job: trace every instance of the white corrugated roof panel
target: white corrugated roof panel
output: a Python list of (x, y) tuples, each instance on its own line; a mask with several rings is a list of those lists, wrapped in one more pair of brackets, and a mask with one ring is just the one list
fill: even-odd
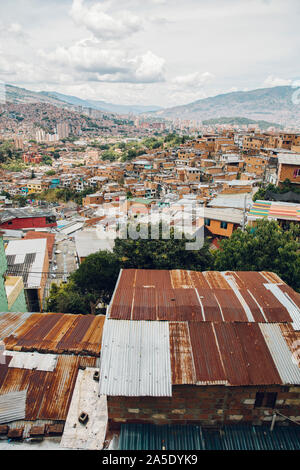
[(272, 292), (272, 293), (278, 300), (288, 311), (289, 314), (292, 319), (292, 325), (295, 331), (296, 330), (300, 330), (300, 310), (299, 308), (288, 295), (281, 290), (278, 285), (270, 283), (266, 284), (264, 284), (265, 287)]
[(277, 155), (278, 159), (278, 162), (281, 164), (300, 165), (300, 154), (295, 154), (297, 153), (291, 154), (285, 154), (281, 153)]
[(26, 399), (27, 391), (11, 392), (0, 396), (0, 424), (8, 423), (14, 421), (21, 420), (25, 420), (26, 406)]
[(283, 336), (279, 324), (266, 324), (260, 324), (259, 326), (267, 344), (276, 367), (281, 378), (284, 384), (300, 385), (300, 370), (298, 366), (293, 358), (292, 352), (288, 346)]
[(100, 395), (123, 396), (172, 396), (169, 330), (168, 322), (145, 321), (106, 320), (104, 327), (101, 352), (100, 381)]

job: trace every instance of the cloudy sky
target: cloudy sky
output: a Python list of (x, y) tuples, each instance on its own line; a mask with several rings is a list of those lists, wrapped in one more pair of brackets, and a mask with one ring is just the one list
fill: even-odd
[(10, 0), (0, 2), (0, 80), (36, 91), (45, 90), (71, 94), (84, 98), (104, 100), (120, 104), (136, 104), (170, 106), (187, 103), (197, 99), (225, 92), (280, 85), (293, 84), (300, 76), (300, 37), (299, 30), (300, 0), (198, 0)]

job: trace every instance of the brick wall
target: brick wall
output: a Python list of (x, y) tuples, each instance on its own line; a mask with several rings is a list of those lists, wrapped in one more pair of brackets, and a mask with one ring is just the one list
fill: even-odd
[[(254, 408), (255, 397), (257, 392), (278, 392), (275, 408), (284, 415), (300, 420), (300, 387), (285, 387), (281, 386), (263, 387), (235, 387), (213, 386), (173, 386), (173, 397), (108, 397), (108, 415), (110, 428), (117, 428), (124, 422), (138, 422), (158, 424), (198, 424), (207, 425), (234, 424), (242, 422), (257, 424), (266, 424), (272, 420), (273, 408)], [(280, 424), (281, 422), (290, 423), (278, 416), (275, 423)]]
[[(294, 173), (295, 171), (298, 167), (294, 165), (282, 164), (280, 164), (279, 171), (278, 179), (280, 182), (284, 182), (286, 178), (287, 179), (288, 179), (292, 182), (290, 183), (295, 183), (300, 184), (300, 176), (294, 177)], [(300, 169), (300, 164), (299, 167)]]

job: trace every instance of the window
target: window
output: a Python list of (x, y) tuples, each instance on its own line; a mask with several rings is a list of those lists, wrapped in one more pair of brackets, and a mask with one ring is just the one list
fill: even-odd
[(257, 392), (254, 407), (257, 408), (265, 407), (266, 408), (274, 408), (276, 403), (277, 397), (277, 393), (273, 392), (266, 393), (262, 392)]
[(296, 177), (300, 176), (300, 168), (296, 169), (295, 168), (293, 175), (294, 178), (298, 178)]
[(227, 222), (222, 221), (221, 224), (221, 228), (223, 229), (227, 229), (228, 224), (227, 223)]
[(209, 226), (210, 224), (210, 219), (205, 218), (204, 223), (205, 225)]

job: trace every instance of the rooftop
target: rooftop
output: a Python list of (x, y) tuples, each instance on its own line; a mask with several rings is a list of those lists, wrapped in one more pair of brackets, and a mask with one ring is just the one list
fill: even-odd
[(280, 153), (279, 155), (278, 153), (278, 162), (281, 164), (297, 165), (300, 166), (300, 154), (295, 154), (297, 153), (291, 154)]
[(291, 323), (295, 330), (300, 330), (300, 295), (281, 280), (276, 274), (268, 272), (219, 272), (215, 271), (199, 272), (183, 270), (146, 270), (126, 269), (121, 271), (107, 314), (111, 319), (134, 320), (178, 321), (193, 321), (198, 322), (207, 321), (278, 323)]
[(258, 218), (268, 217), (269, 218), (281, 220), (288, 220), (296, 222), (300, 222), (300, 204), (293, 203), (266, 201), (257, 200), (253, 204), (248, 216), (249, 220), (254, 220)]
[(43, 275), (46, 250), (47, 250), (47, 240), (44, 238), (41, 239), (25, 240), (26, 239), (9, 241), (5, 251), (7, 260), (9, 274), (23, 277), (24, 287), (27, 288), (35, 288), (40, 287)]

